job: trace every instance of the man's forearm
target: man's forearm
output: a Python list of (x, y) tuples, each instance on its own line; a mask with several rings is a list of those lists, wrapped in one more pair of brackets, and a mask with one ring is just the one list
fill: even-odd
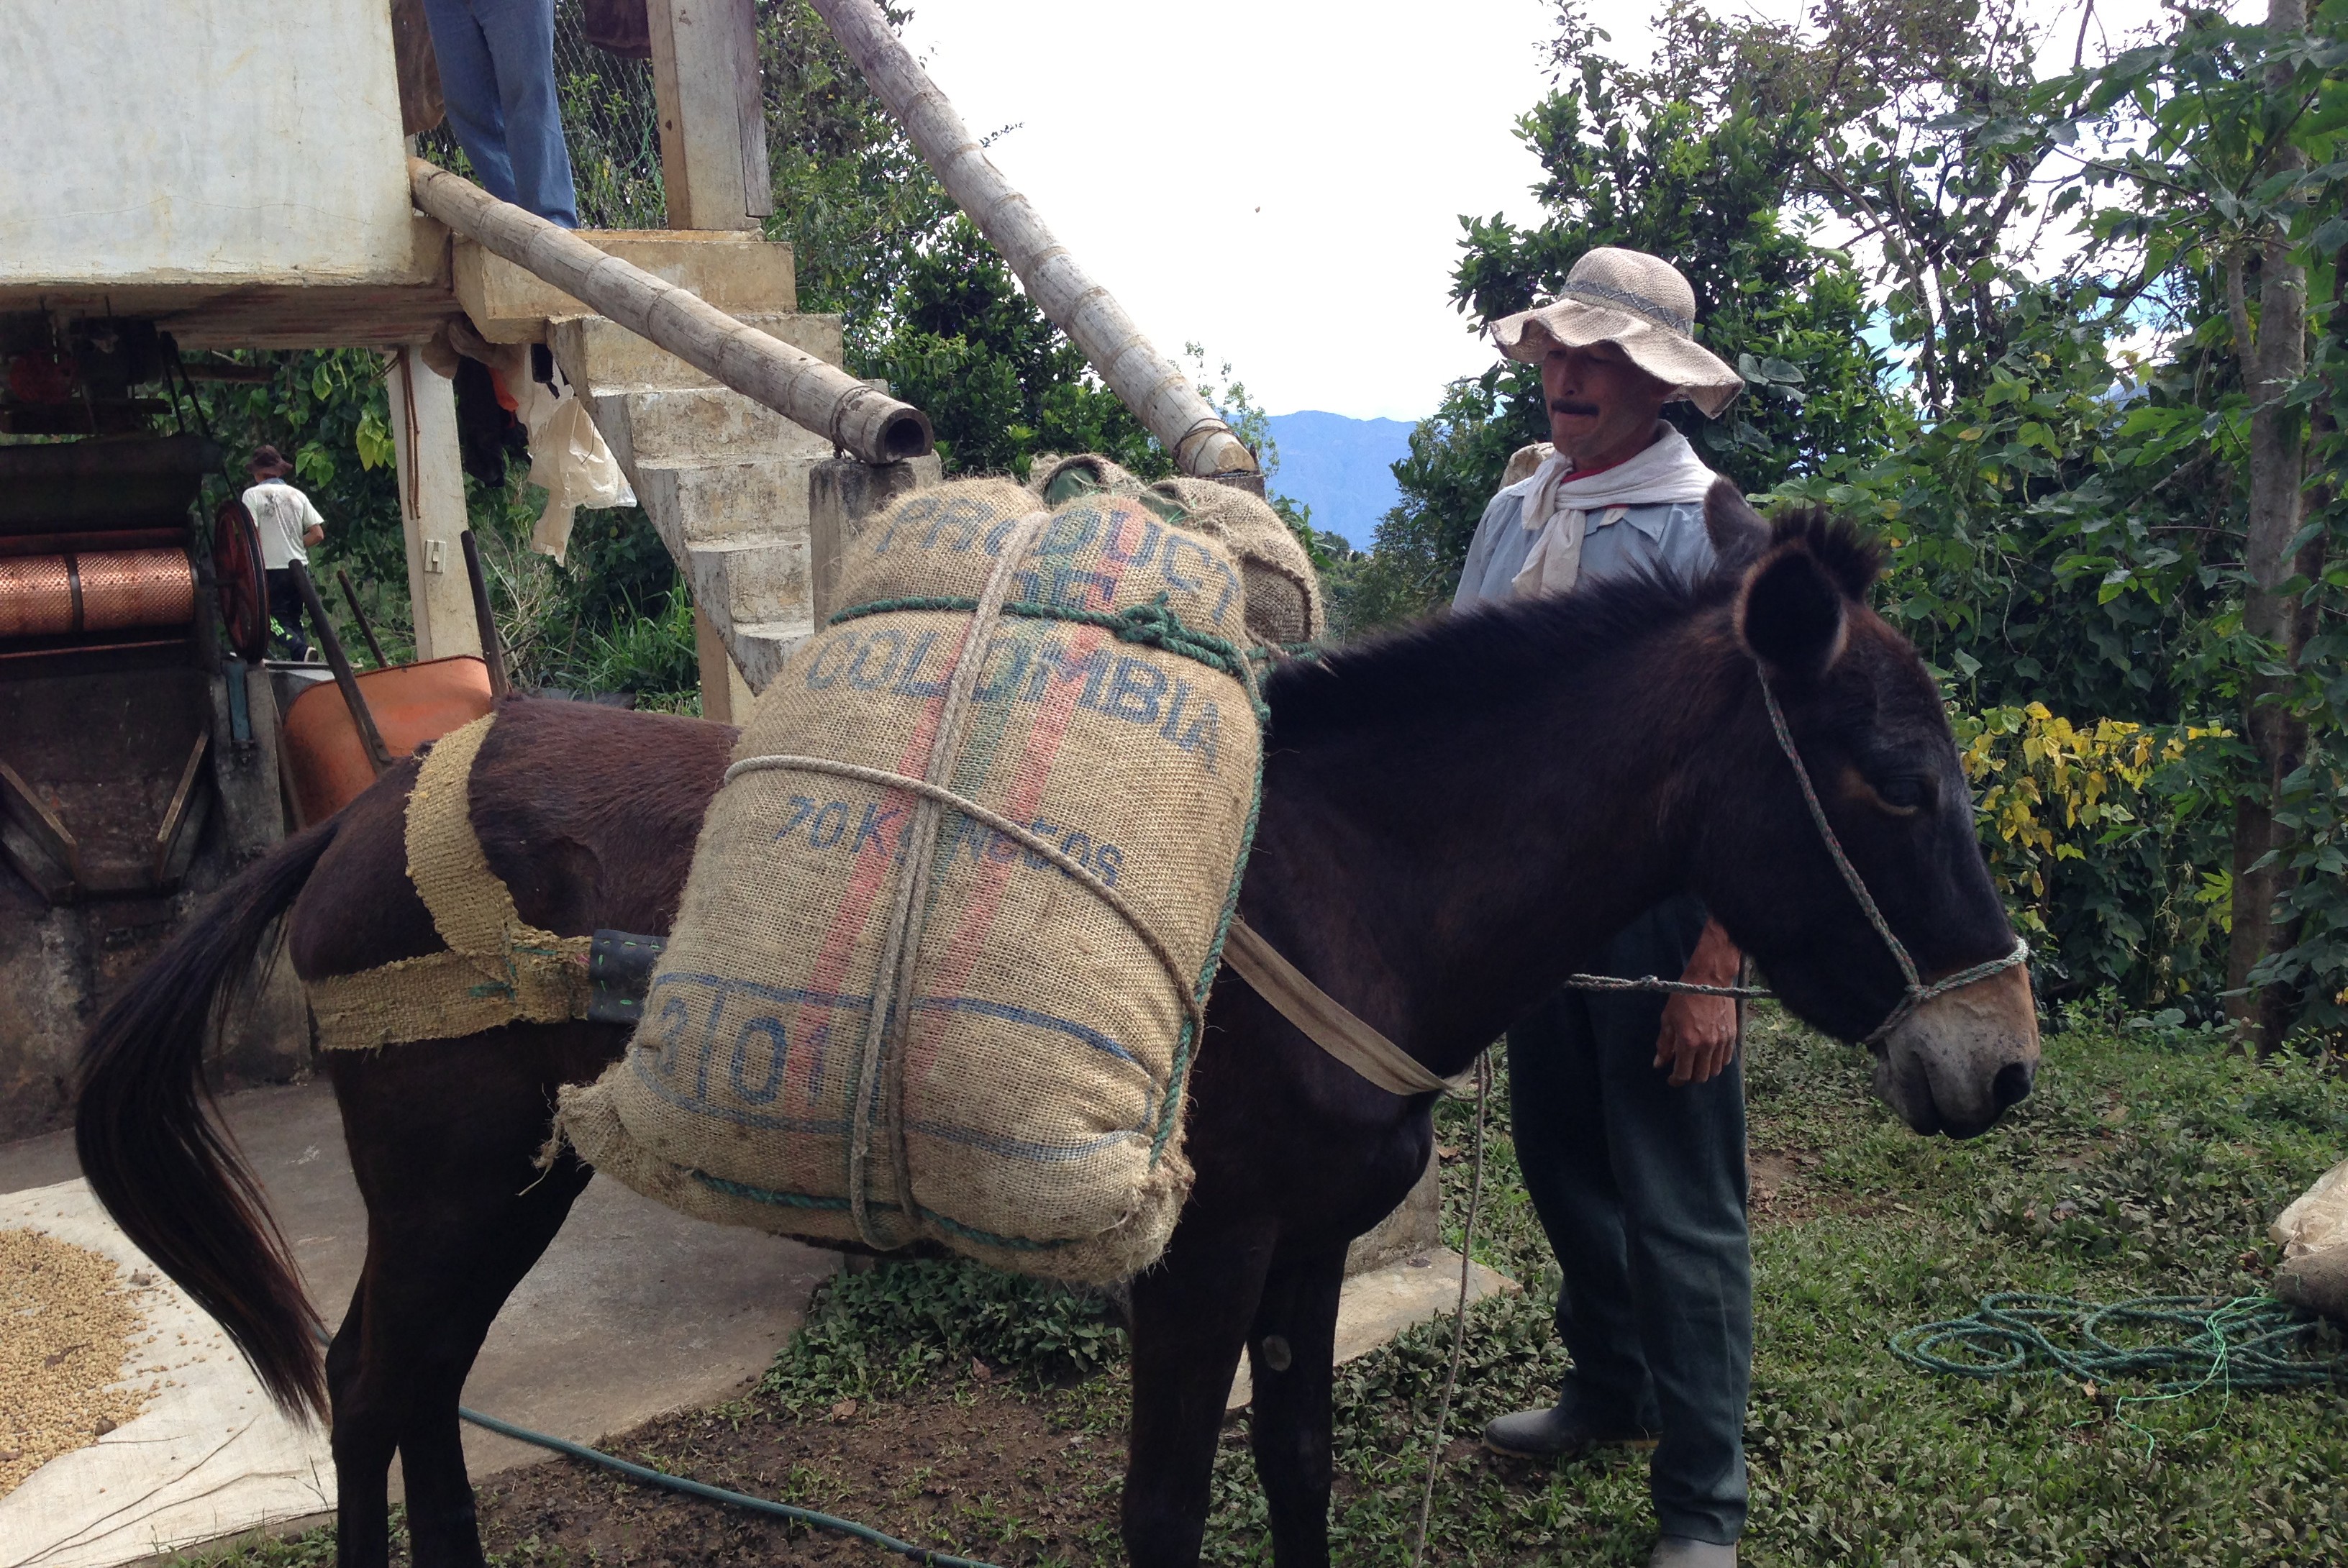
[(1708, 917), (1684, 972), (1683, 978), (1690, 983), (1720, 986), (1734, 985), (1740, 973), (1743, 955), (1718, 922)]

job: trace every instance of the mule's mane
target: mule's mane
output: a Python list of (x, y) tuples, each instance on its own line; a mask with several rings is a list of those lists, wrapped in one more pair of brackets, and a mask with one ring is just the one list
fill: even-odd
[(1677, 625), (1704, 610), (1727, 604), (1736, 585), (1735, 574), (1717, 572), (1696, 583), (1670, 573), (1616, 577), (1561, 596), (1501, 602), (1445, 615), (1328, 653), (1316, 661), (1284, 663), (1264, 683), (1274, 745), (1300, 742), (1369, 721), (1429, 712), (1466, 715), (1509, 704), (1568, 672)]
[[(1327, 653), (1316, 661), (1284, 663), (1263, 683), (1274, 744), (1299, 743), (1371, 722), (1433, 711), (1468, 717), (1506, 706), (1590, 662), (1614, 654), (1735, 599), (1745, 562), (1725, 562), (1696, 582), (1671, 573), (1633, 573), (1600, 582), (1560, 596), (1500, 602), (1443, 615)], [(1880, 570), (1880, 546), (1864, 530), (1820, 507), (1790, 509), (1770, 523), (1766, 543), (1755, 540), (1753, 557), (1791, 546), (1807, 550), (1853, 597), (1863, 598)]]

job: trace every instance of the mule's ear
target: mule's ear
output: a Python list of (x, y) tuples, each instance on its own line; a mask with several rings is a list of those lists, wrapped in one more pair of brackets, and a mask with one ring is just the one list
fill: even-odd
[(1704, 500), (1704, 521), (1716, 557), (1724, 570), (1740, 571), (1753, 564), (1771, 542), (1771, 527), (1746, 500), (1735, 481), (1724, 477), (1714, 481)]
[(1735, 625), (1741, 644), (1769, 670), (1797, 682), (1813, 680), (1825, 674), (1840, 655), (1848, 640), (1848, 602), (1844, 586), (1802, 540), (1780, 542), (1746, 572), (1735, 603)]

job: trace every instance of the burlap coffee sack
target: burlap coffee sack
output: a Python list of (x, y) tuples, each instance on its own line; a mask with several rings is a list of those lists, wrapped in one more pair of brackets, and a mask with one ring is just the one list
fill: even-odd
[(1248, 599), (1247, 618), (1251, 635), (1274, 647), (1314, 641), (1326, 634), (1325, 608), (1317, 573), (1295, 534), (1266, 501), (1236, 488), (1208, 480), (1178, 476), (1156, 481), (1149, 489), (1177, 500), (1184, 510), (1182, 523), (1220, 540), (1241, 562)]
[[(1070, 1280), (1125, 1278), (1161, 1250), (1189, 1183), (1179, 1139), (1183, 1077), (1193, 1043), (1188, 1016), (1210, 976), (1252, 823), (1261, 757), (1258, 722), (1239, 655), (1246, 639), (1240, 570), (1212, 538), (1163, 521), (1134, 497), (1097, 491), (1059, 508), (1007, 579), (1011, 605), (986, 639), (963, 739), (944, 784), (1035, 835), (1078, 873), (958, 812), (943, 813), (911, 975), (908, 1033), (863, 1092), (859, 1082), (888, 999), (881, 975), (890, 912), (921, 846), (910, 841), (919, 797), (906, 790), (798, 767), (736, 773), (709, 810), (676, 923), (628, 1056), (593, 1086), (563, 1096), (560, 1128), (586, 1160), (639, 1190), (704, 1217), (819, 1238), (856, 1239), (850, 1173), (860, 1119), (871, 1133), (859, 1187), (888, 1245), (928, 1236), (1000, 1266)], [(841, 562), (841, 615), (802, 647), (757, 705), (736, 758), (810, 754), (917, 777), (923, 771), (974, 602), (1036, 497), (1007, 480), (971, 480), (911, 495), (860, 535)], [(1107, 882), (1169, 952), (1180, 980), (1079, 875)], [(911, 1202), (897, 1178), (896, 1127)]]
[(1207, 480), (1179, 476), (1147, 484), (1098, 453), (1038, 459), (1030, 469), (1030, 491), (1055, 505), (1094, 489), (1141, 495), (1159, 516), (1216, 537), (1240, 562), (1247, 596), (1246, 624), (1256, 644), (1277, 647), (1313, 641), (1326, 634), (1325, 609), (1317, 573), (1298, 538), (1267, 503), (1240, 489)]

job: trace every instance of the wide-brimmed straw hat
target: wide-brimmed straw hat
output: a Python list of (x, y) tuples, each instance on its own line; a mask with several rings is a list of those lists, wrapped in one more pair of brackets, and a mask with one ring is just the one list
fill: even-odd
[(1695, 295), (1680, 271), (1658, 257), (1623, 248), (1598, 246), (1578, 260), (1554, 303), (1501, 319), (1492, 329), (1498, 346), (1511, 358), (1539, 364), (1553, 347), (1584, 347), (1601, 341), (1616, 343), (1635, 365), (1672, 388), (1673, 398), (1686, 398), (1708, 417), (1717, 418), (1744, 387), (1739, 372), (1694, 341)]

